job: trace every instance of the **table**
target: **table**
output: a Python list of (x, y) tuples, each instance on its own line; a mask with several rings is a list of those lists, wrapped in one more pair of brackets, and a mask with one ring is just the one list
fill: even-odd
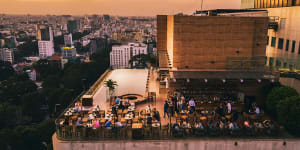
[(207, 119), (208, 118), (204, 116), (199, 118), (201, 119), (199, 120), (203, 120), (202, 121)]
[(141, 129), (143, 127), (142, 123), (133, 123), (132, 125), (132, 129)]
[(106, 114), (105, 116), (106, 117), (104, 118), (109, 120), (110, 118), (111, 120), (114, 115), (115, 114)]
[(126, 114), (125, 117), (126, 120), (129, 120), (133, 118), (133, 114)]
[(82, 119), (83, 122), (87, 122), (88, 121), (88, 117), (87, 119), (86, 117)]
[(129, 106), (128, 109), (129, 112), (131, 112), (135, 110), (135, 107), (133, 106)]
[(160, 125), (160, 123), (156, 122), (158, 123), (152, 123), (152, 127), (159, 127)]

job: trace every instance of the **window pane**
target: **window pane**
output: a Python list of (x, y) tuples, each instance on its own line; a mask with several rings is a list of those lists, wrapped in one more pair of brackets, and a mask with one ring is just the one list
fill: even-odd
[(275, 47), (276, 43), (276, 37), (272, 37), (271, 46), (274, 47)]
[(289, 49), (289, 40), (287, 40), (286, 43), (286, 49), (284, 50), (288, 51)]
[(283, 45), (284, 39), (283, 38), (279, 38), (278, 45), (278, 49), (283, 49)]
[(292, 44), (292, 48), (291, 52), (294, 53), (295, 49), (296, 41), (293, 41)]

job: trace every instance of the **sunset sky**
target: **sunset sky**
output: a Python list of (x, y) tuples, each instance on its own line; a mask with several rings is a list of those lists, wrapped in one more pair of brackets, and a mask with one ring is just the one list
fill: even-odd
[[(201, 8), (201, 0), (0, 0), (0, 13), (13, 14), (66, 14), (76, 15), (95, 14), (106, 14), (124, 16), (154, 16), (158, 14), (172, 14), (182, 12), (190, 14), (196, 10)], [(203, 9), (226, 8), (240, 8), (240, 0), (204, 0), (203, 5)]]

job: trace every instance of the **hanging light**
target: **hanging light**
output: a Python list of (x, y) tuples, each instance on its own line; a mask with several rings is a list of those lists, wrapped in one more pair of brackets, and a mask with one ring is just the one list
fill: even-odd
[(222, 82), (225, 83), (226, 81), (226, 79), (222, 79)]
[(205, 83), (209, 82), (208, 81), (208, 79), (204, 79)]
[(257, 80), (259, 84), (260, 83), (263, 81), (260, 79)]
[(188, 77), (186, 81), (187, 81), (188, 84), (190, 81), (190, 79)]
[(240, 79), (240, 82), (243, 83), (245, 81), (242, 79)]

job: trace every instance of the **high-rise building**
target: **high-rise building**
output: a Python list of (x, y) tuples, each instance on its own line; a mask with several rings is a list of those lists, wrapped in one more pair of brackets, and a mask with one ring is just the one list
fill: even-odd
[(11, 49), (5, 48), (1, 48), (3, 49), (0, 49), (0, 58), (2, 61), (6, 61), (11, 63), (12, 65), (14, 61), (14, 57), (13, 50)]
[(268, 11), (268, 15), (270, 19), (270, 23), (269, 26), (271, 27), (268, 31), (268, 37), (266, 38), (267, 42), (266, 53), (267, 58), (266, 65), (271, 68), (276, 69), (283, 70), (287, 69), (292, 71), (300, 69), (300, 34), (299, 22), (300, 18), (299, 14), (300, 10), (300, 0), (242, 0), (242, 8), (249, 8), (252, 10), (254, 8), (266, 10)]
[(65, 58), (71, 58), (76, 57), (76, 48), (72, 47), (64, 47), (62, 50), (62, 57)]
[(46, 25), (37, 25), (37, 32), (36, 39), (38, 40), (39, 56), (43, 58), (51, 56), (54, 54), (54, 46), (53, 35), (52, 28), (50, 26)]
[(64, 42), (65, 46), (69, 46), (69, 47), (73, 45), (72, 40), (72, 33), (69, 34), (65, 35), (64, 36)]
[(136, 61), (131, 64), (129, 63), (130, 59), (134, 56), (143, 54), (147, 54), (147, 45), (139, 43), (128, 43), (128, 45), (116, 45), (112, 46), (112, 50), (110, 54), (110, 66), (115, 69), (118, 68), (129, 68), (136, 65)]
[(80, 28), (80, 20), (69, 20), (67, 24), (67, 28), (69, 33), (71, 33), (78, 32)]

